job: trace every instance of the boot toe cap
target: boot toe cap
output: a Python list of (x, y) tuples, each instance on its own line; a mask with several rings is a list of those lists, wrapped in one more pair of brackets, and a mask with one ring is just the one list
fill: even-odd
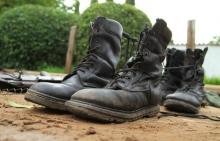
[(69, 100), (72, 94), (74, 94), (77, 90), (72, 87), (71, 87), (67, 85), (65, 85), (61, 83), (53, 83), (43, 82), (39, 82), (39, 83), (32, 85), (28, 91), (32, 93), (32, 92), (36, 93), (50, 96), (63, 99)]
[(196, 97), (196, 96), (181, 92), (175, 92), (175, 93), (167, 95), (166, 98), (167, 99), (172, 99), (182, 101), (193, 105), (197, 107), (199, 107), (201, 104), (200, 100)]
[(101, 107), (119, 110), (129, 111), (131, 110), (135, 110), (139, 108), (144, 106), (144, 105), (148, 104), (147, 100), (145, 96), (141, 94), (136, 94), (130, 93), (126, 91), (121, 90), (103, 89), (84, 89), (75, 93), (71, 98), (71, 100), (75, 101), (79, 101), (94, 105)]

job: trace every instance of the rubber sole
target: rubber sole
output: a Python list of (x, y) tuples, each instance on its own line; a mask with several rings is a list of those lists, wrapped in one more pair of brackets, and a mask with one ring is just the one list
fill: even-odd
[(155, 116), (159, 113), (160, 109), (160, 107), (159, 105), (155, 106), (152, 106), (144, 107), (138, 110), (134, 111), (121, 111), (100, 106), (93, 104), (75, 100), (70, 100), (65, 103), (65, 104), (69, 112), (73, 113), (74, 115), (79, 116), (83, 118), (92, 119), (97, 121), (106, 122), (111, 122), (120, 123), (128, 121), (132, 121), (145, 117), (151, 117)]
[(195, 106), (186, 102), (174, 99), (169, 99), (165, 100), (163, 105), (169, 110), (178, 112), (189, 113), (196, 114), (198, 113), (200, 108), (199, 107), (195, 107)]
[(25, 95), (25, 100), (41, 105), (42, 105), (48, 108), (56, 110), (67, 111), (66, 106), (63, 104), (67, 101), (65, 100), (54, 97), (49, 96), (43, 93), (42, 93), (32, 90), (29, 89)]

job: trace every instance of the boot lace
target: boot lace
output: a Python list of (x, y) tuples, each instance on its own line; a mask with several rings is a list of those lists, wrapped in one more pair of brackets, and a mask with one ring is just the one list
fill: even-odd
[(185, 66), (171, 67), (163, 67), (164, 71), (164, 72), (161, 78), (161, 81), (167, 81), (165, 80), (169, 79), (168, 74), (169, 70), (178, 69), (182, 69), (187, 68), (194, 67), (194, 65), (185, 65)]
[(180, 91), (186, 92), (187, 91), (192, 91), (194, 87), (194, 84), (198, 84), (196, 83), (200, 81), (199, 80), (195, 78), (199, 77), (196, 75), (198, 75), (197, 73), (198, 69), (196, 64), (194, 65), (187, 65), (175, 67), (168, 67), (164, 68), (165, 70), (164, 74), (165, 73), (162, 77), (161, 80), (165, 80), (169, 79), (167, 77), (168, 70), (177, 69), (184, 69), (188, 68), (192, 70), (193, 70), (192, 78), (193, 78), (190, 83), (189, 83), (181, 88)]
[[(93, 36), (93, 35), (92, 33), (89, 37), (89, 46), (86, 54), (87, 54), (77, 66), (72, 73), (68, 74), (65, 78), (64, 76), (64, 80), (65, 80), (73, 75), (78, 71), (81, 70), (79, 71), (85, 72), (86, 69), (89, 69), (90, 66), (94, 64), (94, 62), (93, 61), (89, 61), (91, 57), (96, 57), (94, 58), (98, 59), (95, 53), (95, 52), (99, 46), (99, 41), (97, 40), (95, 40), (95, 44), (92, 48), (91, 45), (92, 47), (91, 43)], [(90, 29), (93, 30), (93, 24), (91, 21), (90, 25)]]
[(201, 71), (200, 67), (202, 63), (203, 65), (204, 58), (207, 50), (205, 51), (201, 54), (201, 57), (197, 60), (193, 55), (194, 60), (195, 58), (197, 61), (194, 62), (192, 66), (191, 64), (193, 72), (192, 74), (192, 78), (194, 78), (190, 81), (192, 82), (185, 86), (187, 87), (182, 89), (184, 90), (192, 90), (194, 85), (196, 84), (200, 84), (202, 85), (200, 86), (204, 86), (203, 81), (202, 84), (200, 79), (197, 78), (201, 77), (199, 75), (200, 69)]
[[(193, 69), (193, 73), (192, 78), (193, 78), (190, 83), (189, 83), (186, 85), (181, 89), (180, 90), (180, 91), (187, 92), (187, 91), (194, 92), (193, 90), (195, 85), (196, 84), (200, 84), (200, 82), (197, 78), (199, 77), (197, 71), (198, 73), (198, 70), (195, 66)], [(201, 85), (202, 86), (204, 86), (203, 82)]]
[(89, 60), (90, 57), (92, 56), (96, 58), (97, 59), (98, 59), (94, 52), (96, 52), (94, 51), (98, 48), (96, 45), (95, 47), (91, 49), (91, 47), (87, 52), (87, 54), (78, 65), (75, 70), (76, 71), (80, 70), (81, 71), (85, 72), (85, 69), (83, 68), (89, 69), (90, 66), (93, 65), (94, 62), (90, 61)]
[[(120, 82), (124, 83), (127, 81), (125, 80), (129, 80), (134, 77), (135, 77), (138, 71), (140, 70), (138, 66), (141, 65), (143, 58), (143, 56), (149, 55), (150, 52), (151, 51), (146, 48), (143, 52), (143, 46), (145, 46), (149, 44), (149, 40), (150, 32), (146, 26), (145, 25), (144, 31), (141, 32), (140, 37), (138, 44), (138, 47), (136, 51), (136, 54), (133, 60), (127, 65), (129, 67), (118, 71), (115, 76), (115, 78), (111, 81), (109, 85), (110, 87), (114, 85), (113, 84)], [(117, 86), (118, 88), (129, 91), (134, 92), (138, 92), (149, 91), (149, 89), (137, 90), (133, 90), (127, 89), (118, 85)], [(143, 41), (143, 37), (145, 33), (145, 37), (146, 39), (144, 43)], [(148, 77), (147, 74), (146, 76)]]

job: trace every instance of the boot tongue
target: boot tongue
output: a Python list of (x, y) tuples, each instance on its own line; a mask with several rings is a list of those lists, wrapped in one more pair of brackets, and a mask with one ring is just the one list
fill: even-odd
[(146, 26), (142, 32), (141, 31), (140, 39), (139, 43), (138, 50), (135, 57), (132, 58), (132, 60), (128, 61), (126, 66), (129, 68), (133, 68), (146, 73), (150, 73), (160, 68), (159, 67), (159, 66), (154, 63), (159, 64), (163, 61), (165, 57), (164, 53), (167, 46), (167, 45), (171, 39), (171, 32), (167, 27), (167, 25), (165, 21), (161, 19), (157, 19), (157, 20), (154, 26), (149, 30)]
[(172, 34), (167, 25), (165, 21), (161, 19), (157, 19), (156, 24), (155, 22), (154, 26), (149, 30), (146, 26), (143, 32), (141, 34), (140, 42), (138, 52), (137, 54), (140, 54), (145, 55), (149, 53), (150, 52), (154, 53), (161, 56), (161, 61), (163, 61), (165, 57), (165, 50), (167, 47), (167, 46), (171, 39)]
[(195, 56), (198, 61), (197, 61), (199, 65), (202, 65), (204, 62), (205, 57), (208, 50), (208, 47), (207, 47), (205, 48), (204, 49), (204, 50), (199, 49), (195, 49), (194, 53), (195, 51)]
[(154, 32), (159, 34), (163, 32), (162, 31), (161, 29), (165, 28), (167, 25), (165, 21), (161, 19), (157, 19), (156, 22), (152, 28), (152, 29)]
[[(162, 67), (161, 62), (163, 62), (165, 49), (167, 45), (171, 38), (171, 36), (165, 38), (168, 39), (164, 41), (163, 36), (167, 36), (162, 32), (166, 31), (170, 32), (166, 25), (166, 23), (162, 20), (157, 20), (157, 22), (153, 27), (152, 29), (145, 28), (143, 32), (141, 33), (138, 47), (136, 55), (132, 59), (128, 61), (126, 65), (127, 67), (126, 69), (122, 70), (123, 73), (114, 79), (109, 85), (110, 88), (121, 89), (132, 89), (130, 90), (137, 88), (140, 90), (145, 90), (147, 86), (148, 88), (147, 82), (148, 84), (148, 79), (152, 79), (160, 77), (162, 73)], [(163, 59), (161, 59), (161, 56), (163, 56)]]
[(169, 43), (171, 39), (172, 35), (171, 31), (167, 28), (167, 23), (162, 19), (157, 19), (155, 24), (152, 28), (153, 33), (154, 32), (160, 37), (161, 41), (162, 43), (163, 41), (163, 46), (167, 46)]
[[(165, 50), (167, 46), (167, 45), (171, 39), (171, 33), (167, 27), (167, 25), (165, 21), (161, 19), (157, 19), (155, 25), (149, 30), (146, 26), (143, 32), (142, 31), (140, 39), (139, 48), (137, 54), (135, 58), (131, 64), (132, 64), (131, 68), (136, 68), (146, 73), (150, 73), (158, 69), (159, 66), (155, 65), (160, 63), (164, 60), (165, 56)], [(168, 37), (167, 37), (168, 30), (170, 33)], [(163, 33), (166, 31), (167, 33)]]

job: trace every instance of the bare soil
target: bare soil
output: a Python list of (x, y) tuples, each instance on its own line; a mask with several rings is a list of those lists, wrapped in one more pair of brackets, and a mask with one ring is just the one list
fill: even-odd
[[(0, 94), (0, 141), (178, 141), (220, 141), (220, 122), (213, 121), (206, 119), (199, 119), (183, 117), (163, 117), (158, 119), (157, 117), (149, 118), (144, 118), (137, 121), (118, 124), (106, 124), (80, 119), (68, 113), (64, 113), (47, 109), (38, 105), (35, 105), (24, 100), (24, 95), (14, 95), (10, 93)], [(208, 106), (201, 109), (201, 113), (199, 114), (220, 116), (220, 109)], [(24, 108), (16, 108), (8, 105), (7, 99), (12, 100), (20, 104), (30, 105), (34, 105), (34, 107), (30, 109)], [(165, 110), (162, 106), (160, 110), (164, 111)]]

